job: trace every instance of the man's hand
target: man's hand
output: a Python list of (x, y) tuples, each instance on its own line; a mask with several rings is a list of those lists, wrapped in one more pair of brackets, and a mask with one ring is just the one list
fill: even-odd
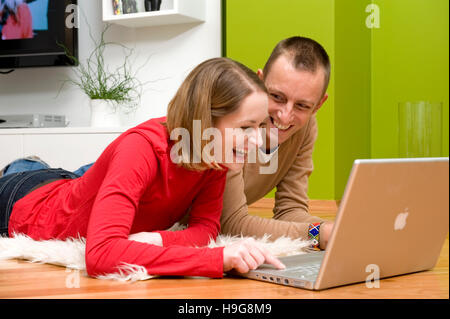
[(320, 226), (319, 245), (322, 250), (326, 249), (326, 247), (330, 238), (332, 231), (332, 230), (334, 226), (334, 222), (327, 222), (329, 221), (325, 222)]
[(158, 246), (163, 246), (162, 239), (161, 235), (159, 233), (147, 232), (141, 232), (139, 233), (133, 234), (128, 237), (129, 240), (150, 244)]
[(255, 239), (250, 238), (225, 247), (223, 251), (223, 268), (224, 272), (234, 269), (241, 273), (246, 273), (250, 270), (254, 270), (263, 263), (272, 264), (278, 269), (285, 269), (285, 266), (275, 257), (263, 247), (254, 240)]

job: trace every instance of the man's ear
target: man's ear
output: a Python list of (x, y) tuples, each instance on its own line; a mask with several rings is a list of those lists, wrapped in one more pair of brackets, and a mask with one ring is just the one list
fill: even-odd
[(315, 108), (313, 112), (313, 114), (317, 113), (317, 112), (325, 102), (328, 98), (328, 94), (326, 92), (325, 94), (319, 103)]
[(263, 71), (262, 69), (258, 69), (257, 72), (258, 77), (263, 81), (264, 81), (264, 76)]

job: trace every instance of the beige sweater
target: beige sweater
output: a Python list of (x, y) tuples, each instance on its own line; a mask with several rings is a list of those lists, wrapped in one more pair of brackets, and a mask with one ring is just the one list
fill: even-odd
[[(221, 218), (221, 233), (226, 234), (262, 237), (265, 234), (272, 234), (272, 240), (284, 235), (293, 238), (302, 238), (307, 239), (308, 225), (313, 222), (323, 222), (320, 218), (310, 215), (308, 211), (308, 198), (307, 193), (308, 179), (313, 170), (312, 153), (317, 134), (317, 122), (314, 115), (305, 126), (286, 141), (282, 143), (278, 149), (278, 168), (274, 174), (260, 174), (260, 167), (269, 166), (269, 162), (265, 164), (258, 161), (257, 156), (257, 163), (246, 163), (242, 171), (228, 171), (227, 182), (224, 193), (223, 210)], [(274, 215), (272, 219), (249, 215), (248, 206), (263, 197), (275, 187), (277, 187), (275, 198)]]

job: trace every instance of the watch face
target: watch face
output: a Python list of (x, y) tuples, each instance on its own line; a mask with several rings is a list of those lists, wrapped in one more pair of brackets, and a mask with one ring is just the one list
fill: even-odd
[(136, 13), (137, 11), (137, 7), (136, 0), (122, 0), (122, 5), (123, 13), (125, 14), (132, 13)]

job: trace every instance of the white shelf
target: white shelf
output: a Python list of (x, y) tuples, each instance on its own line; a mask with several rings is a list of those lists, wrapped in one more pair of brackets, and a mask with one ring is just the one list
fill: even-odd
[(199, 23), (205, 21), (206, 0), (162, 0), (161, 11), (145, 12), (144, 7), (144, 0), (137, 0), (138, 8), (139, 12), (128, 14), (114, 15), (112, 5), (112, 0), (103, 0), (103, 21), (105, 22), (112, 23), (134, 28), (145, 27), (168, 25), (190, 23)]
[(96, 127), (54, 127), (50, 128), (4, 128), (0, 129), (0, 135), (17, 135), (30, 134), (34, 135), (45, 134), (111, 134), (109, 133), (118, 134), (122, 133), (132, 127), (114, 127), (110, 128)]
[(99, 128), (95, 127), (56, 127), (54, 128), (34, 128), (0, 129), (0, 168), (17, 159), (32, 155), (38, 156), (54, 168), (62, 168), (72, 171), (86, 164), (95, 162), (109, 144), (115, 140), (127, 127)]

